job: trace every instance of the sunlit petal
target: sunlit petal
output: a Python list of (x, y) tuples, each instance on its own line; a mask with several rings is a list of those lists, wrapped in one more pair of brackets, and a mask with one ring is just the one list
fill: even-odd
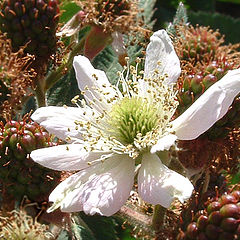
[(80, 55), (74, 57), (73, 65), (75, 70), (77, 80), (78, 84), (80, 90), (84, 92), (84, 96), (88, 103), (94, 104), (92, 106), (96, 108), (98, 111), (102, 112), (103, 109), (107, 109), (110, 107), (108, 103), (108, 99), (113, 97), (116, 95), (116, 91), (113, 88), (111, 84), (110, 84), (104, 71), (99, 70), (94, 68), (88, 58)]
[(154, 152), (160, 151), (169, 150), (172, 145), (174, 145), (175, 142), (177, 138), (177, 136), (172, 134), (167, 134), (169, 135), (164, 136), (158, 140), (156, 144), (151, 148), (151, 153), (156, 153)]
[(36, 110), (31, 117), (32, 119), (41, 125), (47, 130), (51, 133), (54, 134), (61, 139), (65, 140), (67, 136), (68, 137), (76, 137), (80, 138), (81, 134), (80, 134), (79, 130), (76, 129), (76, 125), (74, 122), (82, 117), (83, 115), (84, 110), (80, 108), (70, 107), (60, 107), (50, 106), (48, 107), (43, 107)]
[(81, 144), (68, 144), (66, 145), (62, 145), (46, 148), (39, 149), (32, 152), (30, 156), (36, 162), (48, 168), (61, 171), (63, 170), (67, 171), (80, 170), (89, 167), (88, 163), (98, 159), (101, 159), (101, 155), (102, 157), (108, 153), (94, 151), (96, 152), (87, 152)]
[(176, 198), (183, 202), (183, 201), (191, 196), (193, 190), (193, 186), (189, 180), (183, 176), (171, 170), (164, 165), (163, 165), (161, 161), (156, 154), (148, 154), (143, 155), (142, 165), (139, 171), (138, 178), (138, 190), (139, 194), (143, 200), (154, 205), (159, 204), (167, 208), (171, 205), (172, 201)]
[(158, 70), (159, 74), (163, 75), (167, 74), (169, 83), (170, 82), (176, 82), (181, 72), (180, 63), (173, 46), (170, 38), (165, 30), (159, 30), (152, 35), (150, 39), (150, 43), (148, 45), (146, 51), (146, 56), (144, 72), (145, 72), (145, 77), (150, 77), (152, 73), (156, 70)]
[(185, 140), (189, 140), (194, 139), (209, 129), (213, 124), (224, 116), (227, 112), (235, 97), (239, 94), (240, 90), (240, 69), (230, 71), (220, 80), (214, 84), (201, 95), (186, 111), (175, 120), (172, 123), (173, 128), (178, 139)]
[(60, 184), (57, 187), (50, 195), (49, 200), (54, 202), (54, 204), (50, 211), (60, 207), (63, 212), (74, 212), (83, 210), (86, 213), (92, 215), (96, 213), (107, 216), (109, 216), (117, 212), (126, 201), (129, 196), (134, 180), (134, 169), (135, 167), (134, 162), (130, 157), (126, 156), (115, 156), (106, 160), (102, 163), (92, 166), (85, 170), (83, 170), (71, 176)]

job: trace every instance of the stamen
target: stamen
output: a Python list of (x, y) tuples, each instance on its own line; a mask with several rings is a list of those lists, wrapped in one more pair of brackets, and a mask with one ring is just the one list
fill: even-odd
[[(85, 101), (80, 100), (78, 95), (72, 101), (85, 110), (79, 120), (75, 121), (76, 127), (82, 137), (81, 139), (72, 139), (85, 145), (85, 151), (108, 151), (111, 153), (103, 157), (88, 163), (93, 164), (96, 162), (103, 161), (114, 154), (127, 154), (135, 160), (141, 152), (156, 144), (159, 138), (171, 131), (169, 123), (176, 108), (178, 103), (176, 100), (176, 92), (174, 89), (174, 84), (169, 84), (166, 79), (166, 76), (161, 76), (158, 71), (153, 72), (148, 78), (143, 78), (144, 72), (138, 70), (141, 59), (137, 59), (135, 67), (128, 64), (121, 73), (118, 73), (119, 77), (116, 86), (112, 87), (106, 84), (102, 84), (101, 88), (96, 86), (90, 87), (86, 86), (83, 93), (90, 106), (86, 105)], [(140, 94), (140, 86), (139, 81), (143, 81), (145, 92)], [(115, 90), (109, 92), (109, 87)], [(116, 93), (115, 96), (110, 95), (112, 92)], [(98, 76), (93, 76), (96, 80)]]

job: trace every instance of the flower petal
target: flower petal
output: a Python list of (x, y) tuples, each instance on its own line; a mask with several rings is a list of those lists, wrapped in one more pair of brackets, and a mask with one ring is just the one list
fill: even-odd
[(102, 109), (108, 109), (109, 106), (110, 108), (110, 104), (108, 104), (108, 100), (116, 95), (116, 92), (112, 86), (109, 82), (105, 73), (105, 72), (94, 68), (88, 58), (80, 55), (74, 57), (73, 65), (75, 70), (76, 76), (78, 82), (78, 86), (80, 90), (85, 92), (84, 96), (88, 102), (88, 103), (95, 104), (93, 105), (98, 111), (102, 112)]
[(201, 95), (185, 112), (172, 122), (172, 125), (176, 135), (177, 135), (178, 139), (185, 140), (189, 140), (194, 139), (209, 129), (213, 124), (224, 116), (227, 112), (235, 97), (239, 94), (240, 90), (240, 69), (236, 69), (228, 72), (223, 78), (214, 84)]
[(80, 119), (83, 115), (84, 109), (75, 107), (60, 107), (50, 106), (48, 107), (42, 107), (36, 110), (31, 117), (33, 120), (37, 122), (44, 127), (48, 131), (53, 134), (54, 134), (59, 138), (65, 140), (67, 136), (80, 138), (81, 134), (80, 134), (79, 130), (76, 129), (76, 124), (74, 123), (75, 121)]
[(176, 82), (181, 72), (180, 63), (173, 46), (170, 38), (165, 30), (159, 30), (152, 35), (150, 39), (150, 42), (147, 47), (146, 52), (146, 56), (144, 72), (145, 72), (145, 77), (150, 77), (152, 73), (153, 74), (155, 70), (158, 70), (160, 75), (164, 75), (167, 74), (168, 78), (168, 82)]
[(166, 208), (168, 208), (171, 204), (174, 199), (177, 198), (182, 202), (187, 199), (191, 196), (193, 190), (193, 186), (189, 180), (183, 176), (171, 170), (164, 165), (163, 165), (161, 161), (156, 154), (150, 154), (148, 153), (143, 155), (142, 164), (138, 174), (138, 190), (139, 194), (143, 200), (154, 205), (159, 204)]
[(80, 30), (82, 25), (80, 24), (85, 15), (83, 11), (79, 11), (60, 29), (60, 31), (56, 33), (57, 36), (62, 37), (67, 37), (71, 36), (75, 34)]
[(123, 35), (122, 33), (116, 31), (112, 33), (112, 39), (113, 37), (112, 46), (114, 51), (115, 51), (117, 55), (122, 55), (126, 54), (126, 48), (124, 44)]
[(133, 160), (129, 157), (125, 155), (117, 155), (106, 160), (102, 163), (92, 166), (73, 175), (68, 178), (57, 186), (57, 188), (50, 194), (49, 200), (54, 202), (53, 206), (49, 209), (50, 211), (60, 207), (63, 212), (70, 212), (83, 211), (87, 214), (92, 214), (98, 213), (102, 215), (109, 216), (117, 212), (126, 201), (129, 196), (131, 190), (134, 182), (134, 171), (135, 165)]
[(103, 154), (106, 154), (102, 152), (87, 152), (83, 147), (83, 145), (79, 144), (68, 144), (66, 145), (62, 145), (46, 148), (39, 149), (32, 152), (31, 153), (30, 157), (36, 162), (48, 168), (56, 170), (65, 171), (70, 171), (83, 169), (89, 167), (88, 163), (95, 160), (100, 159)]
[(177, 140), (177, 136), (172, 134), (167, 134), (169, 135), (166, 135), (159, 139), (155, 145), (151, 147), (151, 153), (156, 153), (154, 152), (160, 151), (169, 150), (172, 145), (174, 145), (175, 141)]

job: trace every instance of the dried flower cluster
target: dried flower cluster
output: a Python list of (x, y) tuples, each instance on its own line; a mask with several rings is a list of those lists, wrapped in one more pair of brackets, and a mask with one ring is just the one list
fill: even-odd
[(178, 97), (179, 101), (178, 114), (180, 114), (186, 110), (201, 94), (213, 84), (222, 78), (227, 72), (229, 70), (237, 69), (239, 65), (240, 54), (237, 50), (240, 44), (230, 45), (224, 45), (224, 38), (218, 31), (214, 31), (208, 27), (197, 26), (195, 27), (191, 26), (178, 26), (178, 36), (175, 40), (174, 44), (177, 54), (181, 61), (181, 67), (182, 71), (178, 81), (178, 86), (179, 92)]
[[(178, 80), (178, 87), (179, 91), (178, 95), (179, 103), (176, 116), (187, 110), (191, 104), (197, 100), (207, 89), (222, 78), (229, 71), (239, 67), (240, 54), (237, 50), (239, 46), (238, 44), (232, 45), (228, 45), (224, 44), (224, 39), (218, 31), (214, 31), (208, 27), (179, 26), (178, 31), (179, 37), (175, 43), (176, 52), (181, 60), (181, 64), (182, 72)], [(216, 123), (202, 136), (197, 139), (190, 141), (180, 141), (178, 145), (180, 149), (178, 156), (183, 165), (189, 170), (190, 176), (203, 168), (209, 169), (210, 171), (219, 172), (223, 169), (231, 172), (235, 171), (238, 163), (239, 143), (238, 128), (240, 124), (239, 117), (240, 111), (239, 96), (236, 96), (226, 115)]]
[(85, 0), (83, 1), (77, 1), (77, 4), (82, 7), (83, 11), (85, 14), (82, 21), (86, 24), (86, 23), (95, 25), (100, 26), (104, 29), (104, 32), (113, 32), (117, 31), (122, 33), (126, 33), (128, 32), (137, 25), (137, 15), (139, 11), (137, 5), (137, 1), (121, 0), (113, 0), (109, 1), (103, 0), (98, 1), (94, 0)]
[(31, 69), (29, 67), (33, 59), (31, 56), (25, 56), (22, 49), (15, 53), (12, 52), (11, 44), (9, 40), (4, 35), (0, 33), (0, 102), (1, 100), (0, 109), (1, 114), (0, 117), (2, 119), (6, 119), (10, 118), (15, 115), (18, 110), (20, 110), (25, 99), (31, 95), (31, 88), (33, 88), (33, 79), (36, 73)]
[(26, 213), (24, 210), (13, 210), (15, 211), (5, 213), (1, 212), (0, 213), (0, 238), (4, 240), (34, 240), (53, 240), (54, 238), (53, 234), (48, 231), (48, 226), (41, 224), (35, 219), (28, 215)]

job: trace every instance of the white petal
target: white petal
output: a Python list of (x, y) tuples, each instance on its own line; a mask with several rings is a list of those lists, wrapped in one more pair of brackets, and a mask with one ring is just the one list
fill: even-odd
[[(104, 71), (99, 70), (94, 68), (88, 58), (80, 55), (74, 57), (73, 65), (75, 70), (76, 76), (78, 82), (78, 86), (81, 91), (85, 91), (84, 97), (85, 97), (88, 102), (95, 102), (94, 106), (98, 111), (102, 112), (102, 109), (106, 109), (111, 106), (107, 103), (107, 99), (111, 98), (116, 95), (116, 91), (113, 88), (111, 84), (110, 84)], [(103, 93), (104, 94), (100, 94), (99, 90), (97, 89), (100, 89)], [(90, 88), (86, 91), (86, 87)], [(101, 99), (101, 101), (98, 100)], [(97, 76), (97, 81), (96, 79)]]
[(150, 77), (152, 73), (156, 70), (158, 70), (161, 76), (167, 74), (168, 76), (168, 82), (176, 82), (181, 72), (180, 63), (173, 46), (170, 38), (165, 30), (159, 30), (152, 35), (150, 39), (150, 43), (148, 45), (146, 51), (146, 56), (144, 72), (145, 72), (145, 77)]
[(235, 97), (239, 94), (240, 90), (240, 69), (230, 71), (220, 80), (214, 84), (201, 95), (185, 112), (172, 122), (173, 129), (178, 138), (182, 140), (189, 140), (194, 139), (209, 129), (213, 124), (224, 116), (227, 112), (229, 107), (232, 103)]
[(56, 170), (65, 171), (70, 171), (83, 169), (89, 167), (88, 162), (99, 159), (103, 154), (107, 154), (108, 153), (98, 152), (87, 152), (83, 147), (83, 145), (79, 144), (70, 144), (66, 145), (62, 145), (46, 148), (39, 149), (32, 152), (31, 153), (30, 157), (36, 162), (48, 168)]
[(126, 54), (126, 50), (123, 39), (123, 34), (119, 32), (116, 31), (112, 33), (112, 39), (113, 37), (112, 45), (113, 49), (116, 53), (118, 55), (122, 55)]
[(125, 155), (119, 155), (108, 159), (103, 162), (74, 174), (57, 186), (57, 188), (50, 194), (49, 200), (54, 202), (53, 207), (49, 210), (53, 210), (60, 206), (61, 210), (64, 212), (70, 212), (83, 211), (87, 214), (93, 214), (97, 213), (102, 215), (109, 216), (117, 212), (126, 201), (132, 188), (134, 180), (134, 161), (129, 157)]
[(170, 206), (173, 200), (177, 198), (182, 202), (187, 199), (191, 196), (193, 190), (193, 186), (189, 180), (183, 176), (171, 170), (164, 165), (163, 165), (161, 161), (156, 154), (152, 154), (148, 153), (143, 155), (142, 164), (138, 174), (138, 190), (139, 194), (143, 200), (154, 205), (159, 204), (166, 208)]
[(53, 134), (54, 134), (59, 138), (65, 140), (67, 136), (80, 138), (81, 134), (80, 134), (79, 130), (76, 130), (76, 126), (75, 121), (80, 119), (83, 114), (84, 110), (80, 108), (74, 107), (60, 107), (51, 106), (47, 107), (43, 107), (36, 110), (31, 117), (33, 120), (37, 122), (44, 127), (48, 131)]
[(172, 145), (174, 145), (175, 142), (177, 138), (177, 136), (172, 134), (167, 134), (169, 135), (164, 136), (158, 140), (156, 144), (151, 148), (151, 153), (156, 153), (154, 152), (160, 151), (169, 150)]
[(81, 14), (83, 15), (82, 11), (80, 11), (74, 15), (61, 29), (60, 32), (56, 33), (57, 36), (62, 37), (68, 37), (73, 35), (79, 31), (81, 27), (81, 23), (82, 19), (81, 18)]

